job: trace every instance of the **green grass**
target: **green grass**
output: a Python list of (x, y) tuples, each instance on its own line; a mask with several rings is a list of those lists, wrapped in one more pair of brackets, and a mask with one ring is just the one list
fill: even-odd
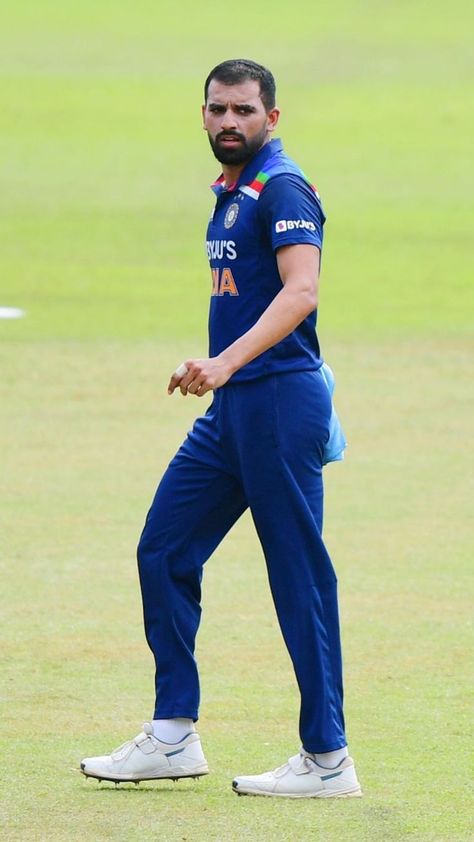
[[(139, 839), (144, 832), (170, 840), (293, 840), (310, 831), (315, 838), (454, 840), (468, 838), (468, 762), (465, 732), (469, 729), (468, 678), (470, 605), (467, 590), (469, 500), (464, 442), (468, 419), (466, 365), (455, 384), (449, 379), (452, 366), (467, 359), (463, 342), (446, 344), (442, 361), (435, 342), (365, 346), (332, 344), (340, 376), (340, 408), (346, 418), (351, 445), (347, 464), (327, 469), (327, 541), (339, 569), (345, 654), (349, 735), (366, 794), (361, 803), (275, 803), (233, 797), (228, 786), (234, 773), (266, 769), (297, 749), (297, 697), (291, 670), (270, 604), (262, 556), (248, 518), (243, 519), (207, 567), (199, 657), (203, 681), (202, 733), (213, 774), (198, 784), (148, 785), (118, 791), (80, 779), (76, 766), (81, 756), (106, 750), (136, 730), (152, 705), (152, 664), (143, 637), (134, 553), (136, 538), (157, 477), (195, 414), (194, 401), (168, 398), (154, 380), (170, 368), (181, 349), (155, 343), (48, 343), (11, 346), (11, 380), (3, 388), (16, 394), (4, 416), (5, 521), (2, 577), (9, 589), (3, 650), (6, 665), (2, 717), (5, 728), (3, 759), (5, 797), (7, 838), (74, 839)], [(407, 377), (415, 352), (417, 378)]]
[[(144, 2), (62, 4), (21, 0), (0, 20), (0, 306), (22, 306), (28, 315), (19, 322), (0, 321), (0, 561), (4, 598), (1, 690), (2, 752), (0, 813), (4, 840), (163, 840), (167, 842), (294, 842), (308, 836), (317, 840), (455, 842), (473, 839), (468, 738), (470, 723), (469, 652), (472, 646), (471, 436), (472, 272), (467, 249), (473, 220), (469, 162), (473, 122), (468, 110), (472, 16), (468, 3), (439, 4), (302, 3), (297, 10), (277, 0), (269, 10), (243, 0), (238, 9)], [(108, 750), (135, 733), (152, 710), (153, 671), (142, 628), (134, 549), (156, 482), (202, 404), (164, 394), (169, 373), (185, 355), (203, 353), (210, 278), (202, 243), (216, 168), (198, 120), (202, 81), (212, 63), (241, 53), (267, 62), (278, 76), (284, 145), (319, 185), (328, 215), (320, 320), (324, 350), (337, 375), (337, 403), (350, 443), (346, 463), (327, 468), (326, 538), (340, 577), (348, 733), (365, 794), (363, 800), (309, 803), (237, 798), (229, 790), (233, 774), (267, 770), (297, 750), (297, 692), (268, 594), (262, 555), (249, 518), (243, 518), (207, 566), (198, 650), (203, 700), (200, 730), (213, 774), (198, 783), (154, 784), (119, 788), (82, 779), (77, 770), (81, 756)]]

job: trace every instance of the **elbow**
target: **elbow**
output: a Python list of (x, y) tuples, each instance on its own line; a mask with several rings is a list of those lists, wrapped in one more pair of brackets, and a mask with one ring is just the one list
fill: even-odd
[(305, 318), (317, 309), (319, 303), (318, 296), (316, 291), (313, 286), (311, 289), (305, 290), (303, 295), (302, 302), (302, 309), (304, 309), (304, 313), (303, 318)]
[(317, 309), (319, 301), (317, 286), (313, 282), (305, 281), (294, 285), (286, 283), (284, 289), (284, 294), (286, 298), (289, 309), (293, 312), (299, 323)]

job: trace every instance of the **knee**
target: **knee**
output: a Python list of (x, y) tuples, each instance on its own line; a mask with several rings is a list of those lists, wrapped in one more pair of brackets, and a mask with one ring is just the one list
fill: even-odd
[(139, 573), (141, 577), (146, 577), (150, 575), (154, 577), (166, 578), (172, 578), (179, 573), (180, 561), (179, 544), (173, 540), (164, 532), (158, 532), (155, 530), (149, 530), (145, 527), (138, 544), (137, 549), (137, 558)]
[(147, 544), (142, 534), (139, 541), (137, 548), (136, 555), (139, 568), (144, 564), (147, 553)]
[(137, 557), (138, 567), (140, 572), (145, 571), (152, 565), (156, 568), (158, 559), (162, 555), (159, 551), (159, 544), (150, 533), (145, 526), (139, 541), (137, 548)]

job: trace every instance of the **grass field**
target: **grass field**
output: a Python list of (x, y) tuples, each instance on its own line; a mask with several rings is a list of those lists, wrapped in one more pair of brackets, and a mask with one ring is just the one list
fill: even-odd
[[(20, 2), (0, 15), (0, 306), (22, 307), (27, 315), (20, 321), (0, 321), (0, 364), (2, 645), (0, 810), (2, 840), (162, 840), (166, 842), (295, 842), (303, 838), (357, 842), (467, 842), (474, 838), (470, 738), (472, 714), (472, 374), (472, 182), (469, 169), (473, 120), (466, 107), (472, 79), (470, 4), (337, 2), (292, 6), (276, 0), (270, 9), (243, 0), (237, 10), (146, 2)], [(134, 547), (157, 480), (203, 403), (165, 395), (169, 373), (185, 355), (203, 353), (210, 278), (202, 244), (216, 169), (199, 122), (202, 81), (212, 64), (240, 53), (269, 64), (278, 78), (284, 145), (318, 184), (328, 216), (320, 316), (323, 349), (337, 376), (337, 402), (350, 444), (345, 464), (327, 468), (326, 537), (340, 580), (349, 739), (366, 797), (332, 802), (234, 798), (229, 788), (233, 775), (271, 769), (296, 751), (298, 697), (270, 602), (261, 551), (248, 518), (242, 519), (208, 565), (198, 649), (203, 697), (200, 731), (213, 774), (199, 782), (119, 787), (84, 780), (77, 771), (80, 757), (108, 750), (136, 733), (152, 712), (153, 668), (142, 630)]]

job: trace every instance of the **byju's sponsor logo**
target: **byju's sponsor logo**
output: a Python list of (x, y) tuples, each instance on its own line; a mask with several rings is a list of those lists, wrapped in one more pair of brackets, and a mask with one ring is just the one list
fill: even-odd
[(312, 231), (316, 231), (316, 226), (312, 221), (304, 220), (278, 220), (275, 225), (275, 229), (276, 233), (281, 233), (293, 230), (304, 229)]
[(234, 260), (237, 258), (237, 254), (235, 241), (231, 240), (208, 240), (206, 243), (207, 252), (209, 260), (219, 260), (226, 258), (229, 260)]

